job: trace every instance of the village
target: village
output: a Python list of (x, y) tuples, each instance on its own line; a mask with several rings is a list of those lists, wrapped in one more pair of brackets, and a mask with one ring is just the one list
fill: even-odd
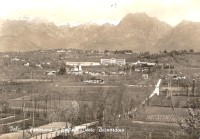
[[(25, 52), (12, 52), (0, 53), (1, 77), (0, 99), (1, 107), (0, 139), (7, 138), (46, 138), (86, 138), (91, 139), (99, 137), (106, 138), (131, 138), (142, 139), (146, 138), (150, 139), (165, 138), (185, 139), (190, 137), (189, 129), (191, 128), (189, 122), (191, 113), (198, 114), (200, 92), (199, 88), (200, 82), (200, 76), (198, 60), (193, 60), (200, 58), (198, 52), (174, 53), (166, 52), (150, 54), (146, 52), (142, 53), (135, 53), (130, 50), (102, 51), (71, 49), (50, 49)], [(106, 128), (98, 132), (100, 128)], [(71, 128), (75, 130), (66, 130)], [(113, 130), (117, 128), (122, 130)]]

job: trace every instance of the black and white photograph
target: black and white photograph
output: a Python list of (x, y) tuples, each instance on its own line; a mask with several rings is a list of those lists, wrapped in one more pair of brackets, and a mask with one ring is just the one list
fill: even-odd
[(200, 139), (200, 0), (0, 0), (0, 139)]

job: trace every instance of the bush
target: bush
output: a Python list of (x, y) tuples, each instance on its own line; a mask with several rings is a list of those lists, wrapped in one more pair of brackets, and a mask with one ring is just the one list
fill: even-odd
[(61, 67), (58, 74), (63, 75), (66, 73), (66, 68), (65, 67)]

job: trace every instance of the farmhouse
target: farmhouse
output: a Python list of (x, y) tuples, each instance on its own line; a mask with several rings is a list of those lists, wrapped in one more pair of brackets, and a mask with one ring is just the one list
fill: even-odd
[(44, 74), (49, 75), (54, 75), (58, 72), (56, 71), (48, 71)]
[(104, 80), (102, 79), (91, 78), (91, 79), (83, 81), (86, 83), (91, 84), (104, 84)]
[(29, 63), (25, 63), (27, 64), (25, 64), (23, 65), (27, 67), (31, 65)]
[(157, 64), (155, 63), (144, 62), (138, 61), (133, 63), (132, 64), (132, 65), (136, 65), (145, 66), (151, 66), (149, 67), (154, 66)]
[(81, 65), (76, 65), (74, 66), (72, 67), (74, 68), (66, 68), (66, 71), (70, 74), (81, 75), (83, 73)]
[(141, 71), (148, 72), (153, 70), (153, 69), (156, 65), (156, 63), (152, 63), (146, 62), (136, 61), (138, 62), (131, 63), (131, 65), (134, 65), (135, 69), (135, 71), (139, 71), (137, 72)]

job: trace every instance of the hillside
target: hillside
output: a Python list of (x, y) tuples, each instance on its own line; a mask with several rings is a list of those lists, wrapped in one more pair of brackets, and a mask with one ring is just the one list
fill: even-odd
[(200, 38), (197, 36), (200, 36), (200, 23), (197, 22), (183, 21), (182, 22), (169, 31), (169, 33), (161, 38), (156, 45), (157, 50), (158, 49), (165, 50), (165, 49), (170, 50), (181, 50), (185, 49), (188, 50), (193, 49), (196, 51), (200, 51)]

